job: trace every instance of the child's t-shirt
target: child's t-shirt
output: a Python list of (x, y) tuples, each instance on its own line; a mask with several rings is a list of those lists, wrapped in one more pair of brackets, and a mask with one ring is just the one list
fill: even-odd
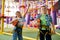
[(25, 20), (25, 18), (23, 16), (22, 18), (18, 18), (18, 22), (17, 26), (19, 27), (23, 27)]

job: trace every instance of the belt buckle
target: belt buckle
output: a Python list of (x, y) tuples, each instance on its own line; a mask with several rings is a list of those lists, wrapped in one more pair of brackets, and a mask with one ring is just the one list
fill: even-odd
[(46, 26), (44, 24), (42, 27), (42, 30), (46, 30)]

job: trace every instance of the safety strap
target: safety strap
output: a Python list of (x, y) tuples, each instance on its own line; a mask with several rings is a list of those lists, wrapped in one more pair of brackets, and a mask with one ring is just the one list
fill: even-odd
[[(40, 29), (37, 36), (37, 40), (40, 38), (40, 31), (44, 36), (44, 34)], [(48, 33), (47, 31), (45, 34), (45, 37)], [(50, 32), (49, 34), (51, 34)]]

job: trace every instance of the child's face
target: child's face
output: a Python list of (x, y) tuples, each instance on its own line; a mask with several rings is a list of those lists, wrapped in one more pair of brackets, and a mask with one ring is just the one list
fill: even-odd
[(20, 13), (16, 13), (16, 16), (19, 17), (20, 17), (21, 14)]
[(44, 15), (47, 11), (46, 7), (42, 7), (42, 13), (44, 13)]

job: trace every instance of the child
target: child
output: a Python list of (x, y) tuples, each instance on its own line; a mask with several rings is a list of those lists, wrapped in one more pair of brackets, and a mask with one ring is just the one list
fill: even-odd
[[(15, 26), (14, 29), (13, 36), (13, 40), (17, 40), (17, 36), (18, 38), (18, 40), (23, 40), (22, 35), (22, 30), (24, 23), (25, 17), (27, 13), (28, 9), (25, 14), (22, 16), (21, 15), (21, 14), (18, 10), (16, 13), (16, 19), (15, 19), (12, 21), (10, 22)], [(29, 10), (29, 7), (28, 8)]]

